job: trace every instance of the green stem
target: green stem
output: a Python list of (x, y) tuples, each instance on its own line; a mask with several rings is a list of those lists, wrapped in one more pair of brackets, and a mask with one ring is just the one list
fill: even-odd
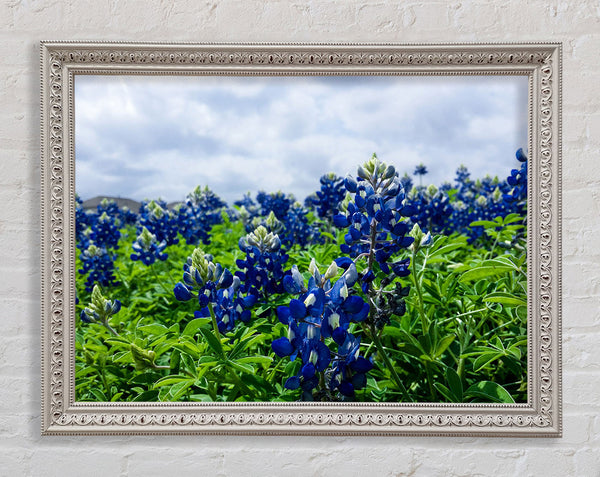
[[(417, 293), (418, 299), (418, 308), (421, 321), (422, 331), (422, 335), (425, 336), (429, 330), (429, 321), (425, 313), (423, 295), (421, 285), (425, 265), (425, 261), (420, 271), (417, 271), (416, 261), (417, 251), (416, 246), (413, 246), (412, 259), (412, 271), (413, 279)], [(426, 360), (425, 365), (429, 390), (433, 401), (436, 401), (436, 393), (433, 384), (433, 378), (430, 363)]]
[(228, 370), (233, 380), (246, 395), (251, 398), (254, 399), (254, 394), (246, 385), (232, 368), (229, 368)]
[(386, 366), (390, 371), (393, 378), (398, 388), (401, 392), (405, 400), (409, 402), (413, 402), (400, 378), (388, 357), (382, 344), (373, 326), (371, 330), (372, 337), (376, 347)]
[(105, 373), (104, 366), (100, 366), (101, 371), (100, 374), (101, 380), (106, 390), (107, 395), (109, 402), (112, 398), (112, 393), (109, 385), (107, 381)]
[[(219, 349), (219, 353), (222, 359), (229, 363), (224, 351), (220, 337), (221, 336), (219, 331), (215, 313), (214, 310), (214, 306), (212, 302), (208, 302), (208, 308), (211, 318), (214, 333), (217, 340)], [(246, 395), (253, 397), (253, 393), (249, 389), (243, 382), (237, 374), (233, 368), (228, 365), (227, 368), (235, 383), (239, 385)]]
[(168, 290), (165, 286), (162, 281), (159, 277), (156, 271), (151, 264), (148, 268), (150, 268), (151, 269), (155, 279), (156, 279), (156, 281), (167, 294), (168, 295), (172, 294), (173, 292), (172, 290)]
[(498, 231), (494, 242), (490, 250), (486, 255), (486, 259), (489, 258), (493, 257), (493, 252), (498, 243), (499, 237), (500, 237), (500, 233)]
[(463, 381), (464, 369), (464, 358), (459, 358), (457, 373), (462, 382)]
[(425, 363), (428, 385), (431, 397), (433, 401), (436, 401), (437, 399), (435, 388), (433, 385), (433, 378), (431, 369), (430, 362), (425, 362)]
[(225, 359), (225, 354), (223, 349), (217, 322), (216, 317), (214, 310), (213, 304), (214, 303), (210, 302), (208, 304), (208, 308), (211, 318), (214, 333), (218, 343), (220, 356), (224, 359)]
[(101, 324), (112, 334), (117, 337), (119, 337), (120, 336), (116, 330), (112, 328), (108, 322), (108, 320), (105, 321)]
[(422, 334), (425, 335), (427, 334), (429, 328), (429, 324), (428, 319), (425, 313), (423, 305), (423, 298), (421, 286), (421, 277), (420, 277), (416, 267), (416, 250), (413, 250), (412, 255), (412, 275), (415, 288), (417, 292), (418, 300), (418, 308), (421, 321), (422, 329)]

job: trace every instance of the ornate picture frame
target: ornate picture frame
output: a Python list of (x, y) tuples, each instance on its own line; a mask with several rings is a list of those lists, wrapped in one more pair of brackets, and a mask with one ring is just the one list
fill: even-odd
[[(561, 45), (552, 43), (510, 44), (194, 44), (99, 42), (50, 42), (41, 42), (41, 239), (42, 403), (42, 435), (96, 434), (252, 434), (519, 436), (556, 437), (562, 434), (561, 395)], [(271, 403), (85, 402), (75, 400), (75, 279), (76, 275), (75, 226), (75, 75), (102, 75), (318, 75), (518, 75), (526, 76), (529, 80), (527, 219), (527, 402), (515, 404), (369, 403), (350, 402), (314, 403), (305, 402)]]

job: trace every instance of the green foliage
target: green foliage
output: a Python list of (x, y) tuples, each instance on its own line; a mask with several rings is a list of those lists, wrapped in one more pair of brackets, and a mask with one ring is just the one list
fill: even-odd
[[(417, 402), (525, 402), (527, 397), (526, 377), (527, 319), (525, 237), (513, 238), (522, 227), (519, 215), (472, 223), (484, 228), (493, 245), (486, 249), (469, 244), (463, 235), (435, 236), (431, 246), (420, 248), (411, 255), (411, 275), (401, 280), (412, 287), (406, 301), (407, 312), (402, 316), (392, 316), (380, 335), (380, 347), (376, 346), (370, 329), (353, 323), (351, 331), (361, 338), (361, 352), (376, 365), (368, 375), (367, 386), (356, 394), (355, 400), (371, 402), (398, 402), (404, 399), (396, 381), (401, 380), (410, 400)], [(270, 296), (268, 302), (255, 305), (249, 324), (240, 323), (225, 335), (219, 334), (211, 317), (194, 318), (198, 303), (176, 301), (172, 290), (180, 278), (183, 264), (195, 249), (181, 237), (178, 244), (167, 247), (168, 260), (147, 265), (129, 259), (136, 230), (131, 226), (122, 227), (116, 266), (117, 285), (96, 292), (96, 302), (100, 296), (123, 303), (120, 312), (98, 322), (84, 323), (78, 318), (76, 334), (76, 399), (83, 401), (195, 401), (199, 402), (296, 401), (298, 394), (283, 387), (286, 378), (298, 372), (299, 362), (278, 358), (271, 349), (271, 342), (287, 333), (287, 327), (277, 321), (275, 310), (278, 305), (288, 305), (290, 297), (286, 294)], [(246, 233), (241, 221), (230, 221), (225, 213), (224, 222), (213, 227), (210, 244), (202, 248), (233, 273), (237, 270), (236, 260), (243, 257), (237, 242)], [(313, 258), (319, 268), (324, 269), (340, 255), (339, 244), (343, 243), (343, 234), (333, 230), (323, 243), (290, 250), (288, 264), (305, 271)], [(77, 276), (77, 317), (92, 299), (84, 288), (85, 277)], [(397, 257), (406, 259), (411, 252), (403, 252)]]

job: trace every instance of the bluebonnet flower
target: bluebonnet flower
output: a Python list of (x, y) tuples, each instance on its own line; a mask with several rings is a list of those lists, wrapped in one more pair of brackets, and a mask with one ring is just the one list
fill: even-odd
[(413, 181), (411, 177), (406, 173), (400, 178), (400, 183), (401, 183), (405, 191), (410, 191), (413, 187)]
[(408, 196), (409, 203), (414, 208), (414, 212), (411, 216), (411, 221), (413, 224), (418, 223), (424, 229), (434, 233), (441, 233), (445, 231), (448, 225), (448, 218), (452, 215), (453, 209), (450, 203), (448, 194), (438, 189), (431, 184), (428, 188), (413, 188)]
[(122, 208), (121, 207), (119, 217), (122, 223), (128, 225), (132, 225), (136, 223), (138, 219), (138, 214), (131, 210), (126, 206)]
[(152, 200), (148, 202), (145, 201), (141, 204), (137, 227), (139, 234), (144, 226), (155, 236), (159, 242), (165, 241), (169, 245), (177, 244), (179, 240), (177, 237), (179, 226), (177, 218), (172, 212), (168, 210), (167, 205), (164, 201), (158, 200)]
[(381, 162), (375, 154), (363, 166), (359, 166), (357, 180), (349, 176), (345, 179), (346, 190), (354, 194), (353, 200), (344, 205), (345, 213), (334, 216), (334, 224), (341, 228), (349, 228), (344, 238), (346, 243), (341, 245), (341, 251), (353, 258), (366, 257), (369, 263), (368, 271), (362, 277), (363, 291), (367, 291), (375, 276), (371, 268), (373, 261), (377, 261), (382, 271), (387, 274), (394, 270), (394, 264), (390, 267), (389, 260), (396, 252), (406, 248), (413, 242), (413, 238), (407, 235), (410, 229), (407, 218), (415, 213), (415, 208), (406, 201), (405, 193), (394, 167)]
[(470, 173), (465, 165), (461, 164), (457, 169), (456, 172), (456, 176), (455, 180), (457, 184), (463, 184), (469, 181)]
[(163, 261), (167, 259), (168, 255), (163, 252), (167, 245), (165, 240), (159, 243), (158, 242), (155, 235), (149, 232), (147, 228), (143, 227), (142, 233), (137, 238), (132, 247), (134, 251), (130, 256), (131, 260), (135, 261), (140, 260), (146, 265), (150, 265), (154, 263), (156, 259)]
[(79, 255), (82, 262), (82, 267), (79, 271), (80, 274), (84, 274), (89, 273), (85, 285), (86, 291), (92, 291), (93, 285), (98, 284), (104, 287), (117, 284), (114, 274), (114, 261), (115, 257), (111, 254), (107, 252), (106, 248), (91, 244)]
[(356, 390), (366, 387), (366, 373), (372, 369), (373, 365), (371, 361), (360, 355), (360, 337), (356, 337), (348, 333), (343, 344), (339, 346), (338, 351), (331, 364), (332, 369), (329, 380), (329, 386), (331, 390), (337, 390), (343, 395), (349, 397), (353, 397)]
[(284, 275), (283, 267), (289, 256), (281, 251), (281, 242), (278, 235), (268, 231), (266, 227), (261, 225), (239, 240), (239, 249), (246, 254), (245, 259), (239, 259), (235, 262), (241, 270), (235, 273), (241, 283), (241, 291), (266, 300), (271, 295), (284, 293), (282, 282)]
[[(240, 282), (239, 278), (234, 276), (230, 287), (217, 289), (214, 298), (214, 306), (213, 310), (217, 321), (219, 332), (224, 334), (233, 329), (237, 321), (248, 323), (251, 317), (251, 313), (250, 308), (256, 303), (256, 297), (252, 295), (242, 296), (240, 288)], [(209, 307), (205, 307), (194, 313), (194, 317), (210, 317)]]
[(95, 244), (107, 248), (118, 248), (118, 242), (121, 236), (119, 229), (121, 224), (118, 218), (109, 216), (106, 212), (102, 212), (102, 214), (92, 223), (91, 228), (90, 240)]
[(249, 192), (243, 196), (243, 198), (234, 202), (235, 206), (239, 207), (240, 213), (240, 218), (243, 214), (244, 225), (250, 220), (260, 215), (260, 206), (254, 201)]
[(81, 321), (88, 323), (100, 323), (106, 326), (108, 325), (108, 319), (113, 315), (119, 312), (121, 308), (121, 302), (117, 300), (112, 301), (105, 298), (102, 294), (99, 286), (96, 284), (93, 288), (91, 295), (91, 302), (82, 311), (80, 315)]
[(418, 176), (426, 175), (428, 172), (426, 167), (423, 163), (419, 163), (421, 164), (417, 165), (414, 171), (414, 175), (420, 175)]
[(200, 249), (196, 248), (183, 266), (184, 271), (183, 278), (183, 282), (178, 282), (174, 290), (176, 299), (180, 301), (188, 301), (193, 296), (192, 292), (197, 292), (199, 304), (203, 308), (214, 298), (213, 294), (218, 289), (227, 288), (233, 284), (233, 276), (229, 270), (224, 268), (219, 264), (214, 264), (212, 255), (206, 254)]
[(423, 163), (419, 163), (416, 167), (413, 173), (414, 175), (419, 176), (419, 182), (421, 188), (422, 186), (422, 179), (424, 175), (428, 174), (428, 171), (426, 167)]
[(516, 155), (523, 164), (520, 170), (512, 169), (511, 174), (506, 181), (500, 181), (496, 178), (486, 177), (480, 180), (470, 180), (468, 171), (465, 166), (458, 167), (455, 183), (456, 193), (451, 204), (453, 209), (452, 216), (447, 220), (446, 232), (457, 232), (467, 235), (469, 244), (483, 236), (484, 228), (480, 226), (472, 226), (471, 222), (486, 220), (490, 221), (498, 217), (504, 217), (512, 213), (524, 216), (525, 214), (527, 172), (526, 171), (526, 156), (520, 148)]
[(293, 195), (284, 194), (282, 191), (275, 193), (268, 194), (263, 191), (259, 191), (257, 195), (257, 201), (261, 206), (261, 215), (266, 216), (272, 211), (278, 220), (283, 221), (291, 206), (295, 201)]
[[(312, 390), (320, 385), (318, 373), (329, 377), (329, 382), (319, 391), (338, 390), (344, 394), (350, 392), (346, 385), (340, 388), (342, 382), (346, 382), (352, 378), (352, 373), (346, 368), (342, 369), (344, 360), (348, 358), (348, 342), (355, 342), (355, 338), (348, 330), (351, 322), (359, 323), (365, 320), (369, 314), (369, 305), (359, 296), (352, 293), (352, 287), (358, 279), (358, 274), (354, 263), (350, 263), (346, 269), (332, 286), (331, 280), (338, 275), (338, 266), (334, 261), (324, 275), (320, 273), (313, 258), (309, 268), (310, 278), (307, 285), (296, 266), (292, 267), (291, 274), (286, 276), (283, 281), (286, 291), (299, 297), (291, 300), (288, 306), (280, 306), (277, 310), (278, 320), (288, 326), (288, 335), (272, 341), (272, 350), (280, 357), (290, 356), (291, 361), (300, 356), (302, 363), (299, 374), (286, 379), (285, 387), (292, 390), (302, 387), (304, 399), (313, 399)], [(337, 346), (337, 351), (331, 351), (329, 345)], [(325, 372), (333, 362), (335, 368)], [(358, 358), (355, 350), (353, 355)]]
[(316, 192), (316, 199), (312, 201), (315, 206), (319, 217), (332, 222), (333, 217), (339, 213), (338, 204), (344, 199), (346, 191), (344, 185), (344, 180), (333, 173), (324, 174), (320, 179), (321, 186), (320, 190)]
[(277, 234), (283, 234), (285, 229), (283, 221), (279, 221), (272, 210), (266, 217), (262, 216), (257, 216), (255, 217), (245, 225), (246, 232), (250, 233), (260, 226), (262, 226), (267, 229), (267, 231)]
[(120, 217), (120, 211), (117, 204), (114, 200), (110, 200), (104, 197), (100, 202), (97, 207), (97, 213), (99, 217), (104, 213), (112, 217)]
[(94, 219), (93, 214), (83, 208), (82, 203), (83, 203), (80, 197), (76, 194), (76, 239), (80, 248), (85, 248), (88, 246), (85, 244), (80, 244), (81, 241), (89, 240), (89, 237), (85, 237), (85, 231), (89, 229), (88, 236), (91, 231), (90, 227)]
[(314, 212), (316, 209), (316, 204), (319, 200), (319, 199), (316, 192), (313, 192), (306, 197), (304, 201), (304, 206), (306, 210), (310, 212)]
[(515, 203), (520, 212), (524, 212), (524, 207), (522, 207), (527, 198), (527, 157), (522, 148), (517, 150), (516, 155), (517, 160), (521, 163), (521, 167), (519, 170), (515, 169), (511, 170), (511, 175), (506, 180), (507, 184), (511, 187), (510, 191), (504, 194), (504, 199), (511, 204)]
[(213, 226), (222, 222), (223, 218), (222, 214), (226, 211), (226, 203), (219, 198), (208, 186), (204, 187), (197, 186), (191, 193), (189, 193), (184, 204), (178, 207), (177, 212), (177, 218), (180, 232), (189, 244), (197, 244), (201, 242), (205, 244), (210, 244), (210, 232)]
[(283, 230), (281, 234), (282, 244), (288, 249), (295, 245), (301, 247), (305, 247), (310, 244), (315, 243), (320, 243), (322, 240), (319, 230), (310, 224), (307, 216), (308, 211), (303, 208), (300, 203), (296, 202), (290, 208), (283, 221)]
[(233, 329), (236, 321), (240, 320), (246, 322), (251, 318), (249, 309), (257, 300), (253, 295), (242, 297), (240, 293), (240, 283), (239, 278), (233, 276), (229, 270), (224, 268), (219, 264), (213, 263), (213, 257), (197, 247), (184, 265), (183, 282), (178, 282), (174, 289), (175, 298), (179, 301), (187, 301), (196, 295), (200, 309), (194, 313), (194, 317), (203, 317), (210, 316), (210, 307), (214, 311), (219, 331), (224, 333)]

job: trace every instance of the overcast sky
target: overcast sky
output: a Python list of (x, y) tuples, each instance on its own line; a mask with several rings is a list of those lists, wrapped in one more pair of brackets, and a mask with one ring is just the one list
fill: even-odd
[(319, 188), (319, 176), (331, 171), (343, 177), (376, 152), (381, 160), (394, 164), (400, 173), (412, 173), (417, 164), (424, 163), (429, 171), (424, 184), (452, 181), (459, 164), (465, 164), (475, 178), (490, 174), (505, 178), (516, 165), (515, 150), (527, 146), (527, 78), (523, 76), (413, 77), (388, 76), (384, 77), (353, 76), (345, 77), (174, 77), (81, 76), (75, 79), (75, 99), (76, 191), (83, 200), (96, 196), (118, 196), (137, 200), (160, 197), (170, 202), (181, 200), (197, 185), (207, 185), (230, 204), (249, 190), (253, 195), (259, 190), (292, 192), (300, 201)]

